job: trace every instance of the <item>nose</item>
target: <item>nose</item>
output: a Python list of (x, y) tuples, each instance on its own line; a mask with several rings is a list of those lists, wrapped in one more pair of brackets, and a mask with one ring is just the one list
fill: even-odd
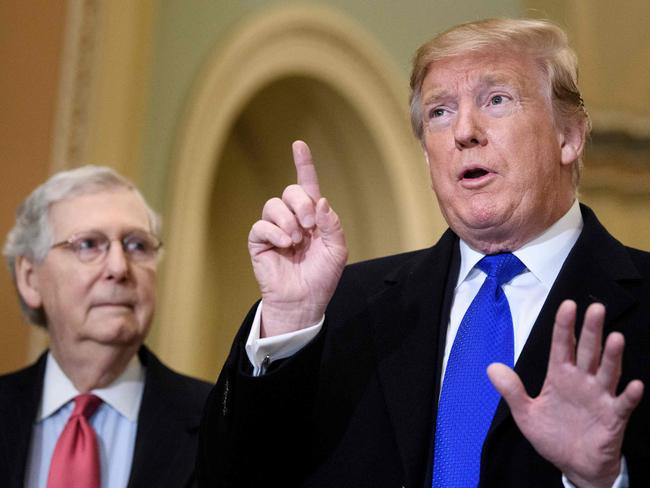
[(129, 264), (128, 259), (119, 241), (113, 241), (107, 251), (107, 254), (105, 262), (105, 268), (106, 278), (118, 281), (122, 281), (128, 276), (129, 268)]
[(453, 130), (455, 145), (458, 150), (463, 150), (478, 146), (483, 146), (487, 144), (487, 139), (483, 128), (480, 111), (474, 106), (467, 106), (459, 108), (453, 124)]

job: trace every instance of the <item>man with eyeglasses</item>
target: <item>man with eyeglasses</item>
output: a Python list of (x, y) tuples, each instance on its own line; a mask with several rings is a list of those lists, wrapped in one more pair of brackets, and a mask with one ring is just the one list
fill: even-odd
[(32, 193), (18, 209), (15, 227), (8, 234), (4, 250), (25, 317), (32, 323), (46, 328), (50, 341), (49, 350), (27, 369), (0, 377), (0, 484), (10, 487), (110, 487), (191, 486), (199, 422), (210, 384), (172, 372), (143, 345), (155, 310), (156, 272), (162, 246), (160, 239), (160, 220), (134, 185), (109, 168), (88, 166), (56, 174)]

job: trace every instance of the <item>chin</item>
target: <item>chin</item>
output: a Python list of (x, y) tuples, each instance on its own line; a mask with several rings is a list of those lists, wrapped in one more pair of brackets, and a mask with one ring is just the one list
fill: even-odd
[(144, 341), (145, 332), (139, 324), (132, 321), (128, 321), (121, 319), (114, 319), (116, 320), (106, 321), (96, 330), (95, 339), (98, 342), (107, 345), (119, 345), (126, 346)]
[(464, 216), (464, 218), (458, 220), (456, 228), (465, 230), (457, 233), (468, 234), (483, 238), (492, 235), (503, 235), (504, 223), (502, 219), (498, 218), (491, 212), (486, 212), (478, 213), (474, 212), (469, 215)]
[(520, 229), (498, 219), (492, 218), (479, 218), (475, 219), (462, 221), (457, 227), (452, 227), (456, 234), (469, 245), (476, 250), (488, 254), (499, 252), (513, 251), (513, 246), (517, 246)]

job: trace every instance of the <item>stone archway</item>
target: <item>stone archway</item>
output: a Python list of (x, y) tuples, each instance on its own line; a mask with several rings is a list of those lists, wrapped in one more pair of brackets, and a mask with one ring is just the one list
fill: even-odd
[(245, 238), (264, 201), (294, 179), (289, 144), (295, 137), (309, 141), (317, 158), (324, 191), (343, 219), (353, 260), (428, 245), (444, 225), (435, 208), (419, 146), (410, 133), (406, 103), (406, 83), (388, 59), (360, 27), (329, 8), (299, 6), (269, 11), (245, 22), (217, 48), (196, 83), (179, 136), (172, 169), (170, 213), (165, 217), (170, 233), (166, 246), (158, 324), (150, 340), (158, 352), (177, 368), (212, 379), (243, 316), (242, 307), (256, 294), (247, 260)]

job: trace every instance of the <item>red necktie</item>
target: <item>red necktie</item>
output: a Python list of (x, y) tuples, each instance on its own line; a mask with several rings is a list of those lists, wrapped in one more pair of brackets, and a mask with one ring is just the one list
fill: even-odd
[(100, 471), (99, 454), (96, 435), (88, 420), (98, 408), (102, 401), (99, 397), (91, 394), (85, 394), (75, 397), (75, 407), (56, 444), (50, 466), (47, 488), (100, 488)]

